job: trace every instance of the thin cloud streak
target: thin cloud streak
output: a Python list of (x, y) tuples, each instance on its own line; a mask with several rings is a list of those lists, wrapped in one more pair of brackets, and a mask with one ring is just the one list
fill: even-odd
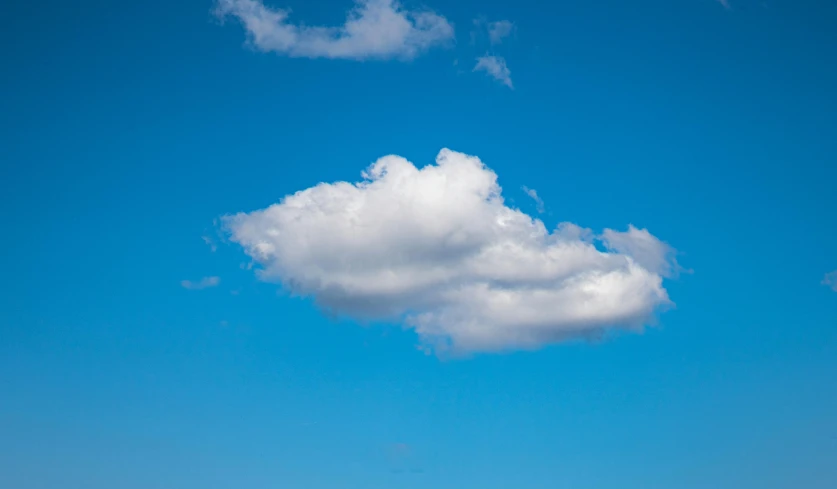
[(220, 278), (216, 276), (207, 276), (196, 282), (188, 280), (181, 280), (181, 286), (186, 289), (191, 290), (199, 290), (214, 287), (220, 284)]
[(523, 186), (522, 189), (528, 196), (534, 200), (536, 204), (536, 208), (539, 213), (545, 213), (545, 205), (543, 200), (539, 196), (536, 191), (525, 186)]

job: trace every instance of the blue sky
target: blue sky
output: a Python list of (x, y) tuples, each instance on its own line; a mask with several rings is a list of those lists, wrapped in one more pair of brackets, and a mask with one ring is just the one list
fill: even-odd
[[(681, 0), (634, 2), (424, 2), (451, 27), (388, 44), (318, 45), (309, 39), (259, 50), (233, 15), (221, 24), (211, 1), (151, 2), (19, 2), (0, 6), (3, 70), (0, 116), (3, 301), (0, 310), (0, 486), (17, 489), (86, 488), (565, 488), (832, 488), (837, 478), (837, 296), (826, 275), (837, 269), (837, 95), (836, 8), (823, 2)], [(676, 307), (654, 312), (655, 327), (612, 333), (597, 341), (557, 341), (555, 335), (525, 346), (513, 335), (458, 357), (425, 353), (418, 329), (322, 311), (313, 303), (330, 297), (312, 285), (307, 297), (293, 297), (275, 283), (257, 277), (239, 236), (221, 225), (220, 216), (258, 211), (321, 182), (360, 181), (362, 171), (383, 155), (398, 154), (418, 166), (431, 165), (442, 147), (478, 157), (497, 175), (507, 207), (542, 220), (547, 231), (566, 221), (600, 232), (637, 226), (678, 250), (679, 277), (642, 264), (662, 285)], [(352, 1), (310, 2), (287, 0), (269, 6), (292, 9), (288, 22), (335, 26), (344, 22)], [(255, 267), (275, 270), (271, 280), (298, 279), (321, 264), (305, 254), (293, 270), (279, 251)], [(515, 25), (500, 42), (490, 42), (489, 25), (502, 20)], [(331, 234), (336, 258), (353, 258)], [(535, 190), (545, 209), (528, 196), (523, 187)], [(381, 245), (382, 261), (394, 249)]]

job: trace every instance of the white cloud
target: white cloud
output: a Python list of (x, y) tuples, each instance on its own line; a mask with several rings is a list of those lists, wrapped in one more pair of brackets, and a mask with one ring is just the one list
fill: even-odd
[(528, 196), (534, 200), (536, 204), (536, 208), (539, 213), (543, 213), (545, 210), (545, 205), (543, 200), (537, 194), (536, 190), (523, 186), (522, 189)]
[(627, 232), (604, 231), (605, 252), (596, 248), (592, 231), (566, 222), (550, 233), (542, 222), (504, 204), (496, 174), (475, 157), (443, 149), (433, 164), (420, 169), (398, 155), (380, 158), (363, 173), (363, 182), (322, 183), (288, 196), (266, 209), (224, 217), (224, 228), (261, 267), (257, 272), (262, 280), (281, 282), (294, 293), (314, 297), (319, 305), (333, 312), (357, 318), (397, 320), (414, 329), (427, 345), (464, 351), (484, 351), (534, 347), (568, 338), (598, 334), (610, 328), (640, 329), (654, 319), (655, 311), (671, 303), (661, 282), (673, 265), (663, 265), (670, 248), (645, 231), (630, 227)]
[(826, 274), (822, 282), (822, 284), (830, 287), (833, 291), (837, 292), (837, 270), (831, 272)]
[(194, 282), (189, 280), (185, 280), (181, 281), (181, 286), (187, 289), (194, 290), (198, 290), (217, 286), (220, 282), (220, 278), (216, 276), (208, 276), (210, 277), (205, 277), (198, 281)]
[(410, 58), (434, 46), (446, 43), (454, 38), (454, 29), (445, 18), (429, 10), (412, 10), (404, 8), (395, 0), (358, 0), (342, 26), (336, 27), (317, 26), (289, 23), (290, 11), (268, 7), (260, 0), (217, 0), (216, 13), (220, 18), (236, 17), (246, 29), (249, 42), (260, 51), (274, 52), (292, 57), (321, 58), (363, 59)]
[(506, 19), (494, 22), (490, 22), (487, 27), (491, 44), (500, 44), (503, 40), (505, 38), (511, 35), (514, 30), (514, 24)]
[(730, 0), (717, 0), (725, 9), (730, 10), (731, 10), (731, 5), (729, 1)]
[(477, 58), (477, 63), (472, 71), (483, 71), (510, 88), (514, 88), (510, 76), (510, 72), (503, 57), (495, 56), (486, 54), (485, 56)]

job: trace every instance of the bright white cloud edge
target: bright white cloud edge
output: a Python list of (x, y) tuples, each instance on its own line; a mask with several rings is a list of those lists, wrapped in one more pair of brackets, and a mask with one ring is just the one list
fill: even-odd
[(215, 14), (222, 19), (233, 17), (239, 20), (247, 32), (249, 44), (262, 51), (273, 52), (292, 57), (347, 59), (360, 60), (374, 58), (380, 59), (397, 58), (409, 59), (434, 46), (444, 44), (454, 39), (454, 29), (445, 18), (429, 10), (405, 9), (397, 0), (356, 0), (354, 8), (350, 11), (344, 24), (338, 27), (312, 26), (289, 22), (290, 11), (266, 6), (262, 0), (217, 0)]
[(419, 169), (401, 156), (382, 156), (364, 172), (362, 182), (322, 183), (288, 196), (266, 209), (226, 216), (222, 222), (232, 240), (260, 265), (260, 279), (280, 282), (297, 294), (314, 297), (319, 305), (336, 313), (359, 319), (396, 320), (415, 330), (427, 346), (464, 351), (492, 351), (536, 347), (566, 339), (599, 334), (611, 328), (638, 330), (654, 322), (656, 311), (672, 304), (661, 282), (678, 271), (672, 249), (645, 230), (630, 226), (625, 233), (608, 229), (598, 238), (590, 230), (565, 222), (550, 233), (541, 221), (505, 205), (496, 175), (476, 157), (444, 149), (436, 157), (436, 163)]

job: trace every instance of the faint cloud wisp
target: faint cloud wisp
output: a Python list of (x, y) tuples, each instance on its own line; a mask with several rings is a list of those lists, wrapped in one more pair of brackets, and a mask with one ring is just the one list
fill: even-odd
[(837, 270), (836, 270), (829, 273), (827, 273), (821, 283), (829, 287), (834, 291), (837, 292)]
[(545, 213), (545, 205), (543, 200), (537, 194), (536, 190), (523, 186), (522, 189), (528, 196), (534, 200), (536, 204), (536, 208), (539, 213)]
[(473, 71), (483, 71), (498, 81), (512, 89), (514, 88), (510, 75), (510, 71), (503, 57), (496, 56), (485, 54), (487, 55), (477, 58), (477, 63), (473, 69)]
[(217, 246), (213, 239), (208, 236), (202, 236), (202, 240), (210, 247), (210, 251), (213, 252), (213, 253), (217, 251)]
[(509, 36), (513, 33), (515, 27), (513, 23), (507, 20), (501, 20), (499, 21), (489, 23), (487, 27), (490, 41), (491, 44), (498, 44), (502, 43), (503, 39)]
[(186, 289), (191, 290), (199, 290), (214, 287), (220, 284), (220, 278), (216, 276), (209, 276), (205, 277), (198, 281), (182, 280), (181, 282), (181, 286)]

